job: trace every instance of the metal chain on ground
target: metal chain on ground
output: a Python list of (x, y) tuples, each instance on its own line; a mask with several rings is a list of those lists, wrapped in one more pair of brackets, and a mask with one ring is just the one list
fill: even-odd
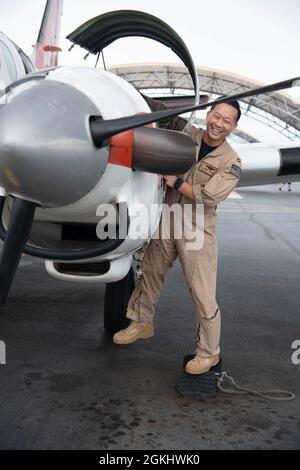
[[(259, 396), (266, 399), (278, 401), (290, 401), (295, 399), (295, 395), (291, 392), (282, 390), (275, 390), (257, 391), (253, 390), (237, 385), (232, 377), (228, 375), (224, 370), (222, 373), (215, 373), (217, 380), (217, 385), (218, 389), (224, 393), (231, 394), (251, 394)], [(223, 384), (226, 380), (231, 383), (232, 388), (224, 388)], [(273, 395), (287, 395), (279, 397)]]

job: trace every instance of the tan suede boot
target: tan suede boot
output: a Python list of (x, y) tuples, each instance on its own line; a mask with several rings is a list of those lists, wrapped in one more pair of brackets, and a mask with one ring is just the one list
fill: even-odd
[(154, 334), (153, 325), (152, 323), (143, 323), (132, 321), (132, 323), (125, 329), (118, 331), (113, 337), (113, 342), (120, 345), (123, 344), (130, 344), (134, 342), (139, 339), (147, 339), (153, 337)]
[(215, 355), (210, 357), (203, 357), (196, 355), (193, 359), (188, 362), (185, 367), (185, 371), (190, 374), (202, 374), (208, 372), (210, 368), (218, 364), (219, 360), (219, 355)]

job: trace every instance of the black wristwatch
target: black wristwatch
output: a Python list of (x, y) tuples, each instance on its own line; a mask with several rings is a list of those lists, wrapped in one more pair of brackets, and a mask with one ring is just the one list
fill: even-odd
[(181, 187), (184, 182), (184, 180), (183, 179), (178, 177), (175, 181), (173, 187), (177, 190)]

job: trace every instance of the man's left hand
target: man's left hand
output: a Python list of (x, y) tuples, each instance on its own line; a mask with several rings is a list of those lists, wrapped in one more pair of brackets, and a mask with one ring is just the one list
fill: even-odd
[(177, 178), (177, 176), (165, 175), (167, 176), (163, 176), (164, 179), (168, 187), (173, 187), (175, 182)]

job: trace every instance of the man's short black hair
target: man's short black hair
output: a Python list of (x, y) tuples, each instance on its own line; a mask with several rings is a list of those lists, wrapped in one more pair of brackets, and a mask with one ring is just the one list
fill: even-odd
[[(237, 113), (236, 124), (239, 120), (241, 115), (241, 111), (240, 106), (238, 101), (234, 99), (228, 101), (226, 101), (226, 105), (227, 104), (231, 106), (237, 110)], [(215, 108), (219, 103), (216, 103), (211, 106), (211, 110)], [(226, 98), (226, 95), (224, 95), (219, 98)]]

